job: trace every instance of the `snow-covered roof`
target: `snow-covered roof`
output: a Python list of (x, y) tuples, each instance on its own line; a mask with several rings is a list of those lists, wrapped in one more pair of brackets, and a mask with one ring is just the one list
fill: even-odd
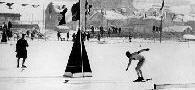
[(163, 31), (168, 32), (183, 32), (183, 31), (188, 29), (192, 30), (192, 27), (190, 26), (175, 26), (177, 25), (173, 26), (163, 28)]
[(143, 19), (150, 19), (161, 20), (161, 18), (159, 17), (152, 16), (148, 16), (145, 18)]
[(183, 38), (186, 39), (194, 39), (195, 41), (195, 35), (187, 34), (183, 35)]
[[(128, 17), (123, 15), (110, 10), (106, 10), (106, 12), (103, 16), (107, 19), (110, 20), (123, 19), (127, 19)], [(97, 12), (102, 12), (100, 10)]]
[(55, 26), (59, 29), (71, 29), (67, 26)]

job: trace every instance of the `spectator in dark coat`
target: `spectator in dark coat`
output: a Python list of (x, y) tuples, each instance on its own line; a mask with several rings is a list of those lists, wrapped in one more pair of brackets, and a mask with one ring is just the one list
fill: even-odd
[(19, 68), (19, 62), (20, 58), (23, 58), (22, 67), (25, 68), (27, 67), (24, 65), (24, 64), (27, 57), (27, 51), (26, 47), (28, 47), (28, 44), (26, 40), (25, 39), (25, 34), (22, 34), (22, 38), (17, 41), (16, 46), (16, 53), (17, 51), (16, 57), (18, 58), (17, 61), (17, 68)]
[(69, 32), (67, 32), (67, 42), (69, 38)]
[(61, 36), (60, 32), (57, 32), (58, 41), (61, 40)]
[(9, 31), (11, 27), (12, 29), (12, 24), (9, 20), (8, 25), (8, 29)]
[(104, 30), (102, 26), (100, 26), (100, 32), (102, 38), (103, 36)]
[(35, 36), (35, 35), (32, 31), (31, 36), (31, 40), (33, 40)]
[(63, 7), (63, 11), (59, 13), (62, 15), (62, 19), (60, 20), (59, 25), (61, 25), (66, 24), (65, 15), (68, 9), (67, 9), (65, 5), (63, 5), (62, 9)]
[(76, 38), (76, 34), (74, 33), (73, 32), (72, 39), (73, 37), (72, 41), (74, 42)]
[(133, 35), (129, 34), (129, 42), (131, 42), (132, 36)]
[(92, 33), (93, 35), (94, 33), (94, 26), (91, 27)]
[(86, 36), (87, 36), (87, 40), (89, 41), (90, 35), (89, 31)]
[(110, 37), (111, 31), (109, 27), (108, 32), (108, 37)]
[(98, 41), (100, 41), (100, 37), (101, 37), (99, 33), (98, 33), (97, 37)]
[(119, 30), (119, 35), (121, 32), (121, 28), (117, 29)]

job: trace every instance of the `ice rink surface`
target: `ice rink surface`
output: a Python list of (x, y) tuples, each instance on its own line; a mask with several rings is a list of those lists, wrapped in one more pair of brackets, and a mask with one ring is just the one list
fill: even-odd
[[(63, 78), (62, 76), (64, 73), (72, 47), (73, 42), (69, 41), (55, 41), (33, 40), (35, 41), (28, 40), (29, 45), (28, 49), (28, 57), (26, 63), (27, 69), (21, 72), (21, 69), (17, 69), (16, 66), (17, 59), (16, 58), (15, 46), (16, 42), (14, 41), (9, 41), (8, 44), (0, 44), (0, 90), (47, 90), (45, 89), (52, 90), (104, 90), (138, 90), (153, 89), (154, 84), (181, 84), (180, 87), (175, 86), (171, 87), (167, 86), (169, 88), (167, 90), (191, 90), (195, 89), (195, 76), (194, 78), (195, 72), (195, 42), (191, 41), (189, 42), (164, 41), (161, 43), (148, 40), (137, 39), (133, 39), (131, 43), (125, 38), (102, 38), (103, 43), (99, 43), (96, 39), (94, 39), (85, 42), (86, 49), (88, 54), (90, 64), (92, 71), (93, 77), (81, 78)], [(143, 74), (145, 78), (152, 78), (152, 81), (148, 81), (147, 83), (132, 83), (133, 80), (137, 79), (135, 68), (137, 61), (133, 61), (128, 71), (125, 71), (128, 63), (128, 59), (125, 55), (126, 51), (134, 52), (145, 48), (150, 48), (150, 51), (141, 53), (145, 56), (146, 60), (142, 68)], [(69, 80), (70, 81), (64, 84), (65, 80)], [(181, 85), (185, 85), (182, 88)]]

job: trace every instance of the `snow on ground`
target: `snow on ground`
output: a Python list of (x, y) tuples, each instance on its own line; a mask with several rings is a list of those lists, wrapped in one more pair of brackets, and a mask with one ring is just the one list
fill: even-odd
[[(118, 90), (120, 89), (127, 90), (131, 89), (136, 90), (140, 90), (149, 89), (153, 88), (153, 84), (172, 84), (195, 83), (195, 69), (195, 42), (186, 42), (164, 41), (161, 43), (148, 40), (137, 39), (133, 39), (131, 43), (128, 42), (128, 39), (124, 38), (106, 38), (101, 39), (106, 43), (99, 44), (97, 40), (93, 39), (85, 42), (86, 48), (88, 54), (89, 60), (91, 66), (93, 77), (89, 78), (61, 78), (64, 73), (72, 47), (72, 41), (58, 41), (33, 40), (35, 41), (28, 40), (29, 45), (28, 50), (28, 57), (26, 61), (26, 65), (28, 68), (21, 73), (21, 69), (16, 68), (15, 45), (16, 41), (11, 41), (6, 44), (0, 44), (0, 90), (24, 90), (28, 89), (32, 90), (37, 89), (43, 90), (47, 89), (58, 90), (64, 89), (73, 90)], [(126, 51), (134, 52), (144, 48), (148, 48), (152, 49), (148, 52), (141, 53), (146, 57), (146, 62), (142, 68), (145, 78), (152, 78), (152, 81), (145, 83), (132, 83), (137, 77), (136, 73), (134, 69), (138, 61), (133, 61), (128, 71), (125, 71), (128, 63), (128, 59), (125, 55)], [(65, 79), (71, 80), (67, 84), (63, 83)]]

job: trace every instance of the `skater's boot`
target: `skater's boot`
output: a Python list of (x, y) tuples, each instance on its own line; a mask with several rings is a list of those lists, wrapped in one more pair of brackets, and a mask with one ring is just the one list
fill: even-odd
[(28, 68), (24, 65), (22, 65), (22, 68)]
[(18, 63), (17, 68), (19, 68), (19, 64)]
[(141, 81), (145, 79), (143, 77), (139, 77)]
[(143, 80), (143, 77), (138, 77), (138, 79), (134, 80), (134, 82), (138, 82)]

